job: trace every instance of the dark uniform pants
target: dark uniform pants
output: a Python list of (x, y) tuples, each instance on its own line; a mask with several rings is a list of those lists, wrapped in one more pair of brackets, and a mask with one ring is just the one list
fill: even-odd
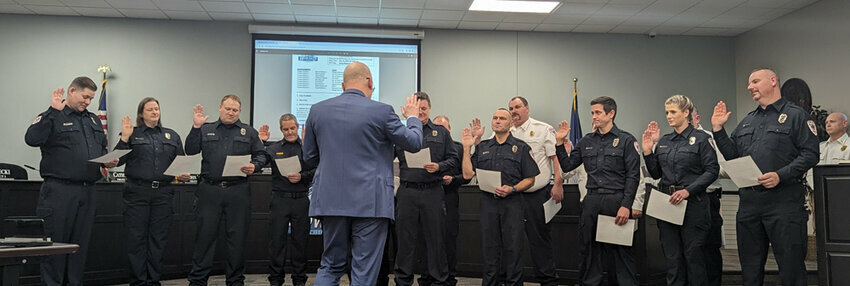
[(545, 221), (545, 213), (543, 204), (551, 198), (550, 191), (553, 185), (548, 185), (532, 193), (521, 193), (525, 219), (525, 233), (526, 233), (536, 276), (541, 285), (557, 285), (558, 277), (555, 270), (554, 257), (554, 253), (549, 225)]
[(247, 182), (231, 186), (223, 187), (202, 182), (198, 186), (196, 194), (196, 206), (197, 230), (193, 255), (193, 265), (188, 277), (190, 285), (206, 285), (212, 266), (216, 242), (219, 235), (219, 225), (223, 220), (228, 252), (225, 269), (227, 285), (244, 285), (244, 249), (248, 231), (248, 225), (250, 217), (250, 188)]
[(512, 194), (504, 198), (496, 197), (490, 193), (482, 192), (480, 203), (480, 218), (482, 230), (482, 240), (484, 269), (482, 286), (501, 285), (523, 285), (521, 259), (523, 224), (522, 198), (516, 194)]
[[(448, 189), (444, 187), (445, 196), (444, 199), (446, 215), (446, 226), (445, 230), (446, 234), (446, 258), (448, 265), (448, 277), (445, 284), (453, 286), (457, 284), (456, 274), (457, 276), (457, 239), (459, 231), (459, 203), (458, 188)], [(421, 275), (417, 282), (421, 286), (428, 286), (435, 282), (427, 272), (427, 266), (420, 271)], [(418, 245), (421, 249), (425, 249), (425, 244), (424, 239), (419, 239)]]
[(585, 246), (581, 248), (582, 256), (584, 260), (583, 264), (582, 285), (601, 285), (603, 281), (605, 268), (609, 255), (614, 261), (617, 282), (620, 286), (637, 285), (635, 260), (631, 247), (595, 242), (597, 218), (599, 214), (610, 216), (616, 216), (623, 196), (622, 192), (607, 193), (603, 194), (590, 189), (582, 204), (582, 212), (579, 224), (580, 241)]
[(772, 189), (762, 190), (755, 190), (751, 188), (740, 189), (740, 205), (737, 215), (737, 231), (738, 249), (742, 270), (743, 285), (762, 285), (764, 281), (764, 268), (767, 257), (768, 246), (772, 246), (776, 260), (780, 270), (779, 276), (783, 285), (807, 285), (807, 274), (804, 261), (807, 249), (807, 224), (808, 217), (804, 207), (804, 199), (805, 189), (801, 183), (793, 183)]
[(424, 236), (429, 277), (435, 280), (433, 285), (444, 285), (448, 275), (445, 247), (445, 224), (444, 193), (439, 182), (431, 186), (415, 186), (402, 183), (398, 190), (397, 197), (396, 231), (398, 239), (398, 251), (396, 257), (395, 277), (396, 285), (413, 285), (415, 258), (415, 250), (419, 233)]
[(667, 285), (707, 285), (707, 279), (703, 245), (707, 234), (711, 226), (709, 210), (709, 204), (706, 193), (687, 198), (688, 203), (685, 214), (683, 225), (679, 226), (662, 220), (658, 220), (659, 235), (663, 252), (666, 259), (667, 279)]
[(708, 233), (704, 246), (704, 255), (706, 262), (706, 273), (708, 277), (707, 284), (713, 286), (717, 286), (721, 285), (722, 279), (722, 256), (720, 250), (722, 246), (722, 231), (723, 219), (720, 213), (720, 199), (722, 190), (718, 189), (713, 193), (708, 193), (707, 196), (709, 202), (711, 221), (711, 228)]
[[(292, 272), (291, 277), (293, 284), (306, 283), (307, 277), (305, 270), (307, 259), (306, 252), (310, 226), (310, 219), (308, 215), (310, 201), (306, 192), (297, 193), (283, 192), (273, 192), (270, 207), (270, 235), (269, 246), (270, 256), (269, 275), (268, 279), (271, 285), (283, 285), (285, 276), (284, 265), (288, 253), (291, 260)], [(287, 233), (291, 228), (291, 234)]]
[(149, 185), (143, 186), (126, 181), (123, 194), (125, 207), (124, 214), (124, 223), (127, 235), (126, 239), (130, 276), (129, 285), (159, 285), (162, 269), (162, 259), (173, 214), (173, 187), (165, 185), (159, 188), (153, 188)]
[(82, 285), (86, 256), (89, 245), (90, 236), (95, 216), (95, 188), (93, 184), (71, 184), (60, 182), (47, 178), (41, 186), (36, 211), (37, 216), (44, 220), (45, 234), (55, 242), (78, 244), (80, 249), (75, 253), (66, 255), (52, 255), (45, 258), (40, 264), (41, 285)]

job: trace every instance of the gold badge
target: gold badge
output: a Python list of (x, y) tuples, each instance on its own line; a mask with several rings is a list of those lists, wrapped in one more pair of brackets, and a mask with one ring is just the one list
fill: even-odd
[(276, 155), (279, 156), (283, 156), (284, 154), (284, 152), (277, 152)]
[(785, 123), (785, 122), (787, 118), (787, 114), (784, 114), (784, 113), (780, 115), (778, 119), (778, 122), (781, 124)]
[(171, 137), (170, 133), (166, 132), (164, 135), (167, 140), (170, 140), (171, 138)]
[(437, 130), (432, 130), (432, 136), (435, 137), (439, 134), (438, 133)]
[(515, 153), (517, 152), (518, 148), (516, 145), (513, 145), (512, 148), (512, 152)]
[(694, 137), (690, 137), (689, 140), (689, 145), (694, 145), (695, 141), (696, 143), (696, 138)]
[(615, 138), (613, 141), (613, 142), (612, 146), (615, 147), (617, 147), (619, 143), (620, 139), (619, 138)]
[(240, 131), (241, 135), (246, 135), (246, 130), (243, 128), (242, 127)]
[(847, 148), (846, 144), (845, 146), (844, 144), (840, 149), (841, 151), (845, 151)]
[(530, 131), (530, 136), (533, 137), (534, 135), (535, 134), (533, 130)]

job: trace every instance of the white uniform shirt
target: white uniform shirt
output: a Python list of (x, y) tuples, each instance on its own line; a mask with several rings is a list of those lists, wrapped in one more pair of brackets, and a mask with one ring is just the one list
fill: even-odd
[(850, 144), (850, 138), (846, 133), (833, 142), (827, 140), (820, 143), (820, 159), (819, 164), (836, 164), (843, 160), (850, 160), (850, 147), (847, 145)]
[(532, 155), (538, 166), (540, 173), (535, 178), (534, 185), (525, 192), (534, 192), (544, 187), (549, 184), (552, 173), (553, 175), (550, 156), (555, 156), (555, 129), (550, 125), (532, 118), (529, 118), (525, 123), (518, 127), (511, 126), (510, 130), (512, 135), (516, 138), (524, 141), (532, 148)]

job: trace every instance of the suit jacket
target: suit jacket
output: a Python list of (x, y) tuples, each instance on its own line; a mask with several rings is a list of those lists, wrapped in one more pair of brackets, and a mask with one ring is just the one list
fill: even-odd
[(305, 136), (302, 147), (304, 161), (311, 162), (319, 161), (314, 178), (309, 216), (334, 216), (394, 218), (393, 189), (393, 146), (397, 145), (408, 152), (416, 152), (420, 150), (423, 142), (421, 121), (414, 117), (407, 118), (407, 126), (403, 125), (390, 105), (371, 100), (360, 91), (355, 89), (347, 89), (340, 96), (322, 101), (312, 106), (305, 127)]

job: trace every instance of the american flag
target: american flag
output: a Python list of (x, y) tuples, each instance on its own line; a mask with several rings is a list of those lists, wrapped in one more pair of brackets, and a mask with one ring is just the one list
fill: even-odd
[(98, 114), (98, 118), (101, 120), (103, 129), (105, 134), (108, 134), (107, 129), (107, 112), (106, 93), (106, 89), (107, 79), (103, 79), (101, 93), (99, 101)]

